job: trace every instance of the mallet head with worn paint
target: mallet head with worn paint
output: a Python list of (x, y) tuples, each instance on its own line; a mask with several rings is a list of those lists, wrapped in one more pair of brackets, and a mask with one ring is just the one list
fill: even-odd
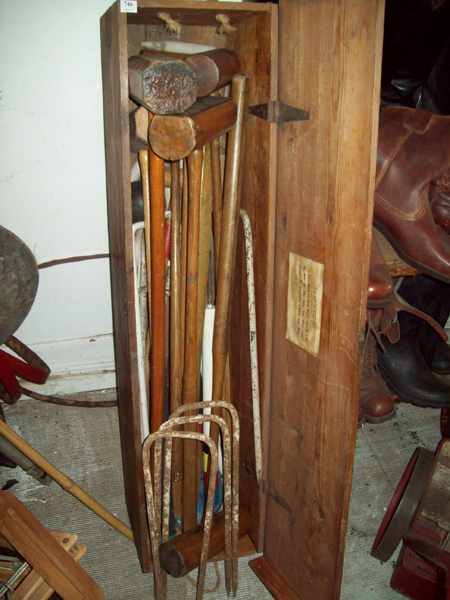
[(195, 103), (197, 96), (197, 84), (195, 72), (182, 60), (159, 58), (152, 58), (141, 55), (129, 57), (128, 63), (129, 83), (129, 93), (131, 98), (155, 114), (163, 114), (182, 113)]

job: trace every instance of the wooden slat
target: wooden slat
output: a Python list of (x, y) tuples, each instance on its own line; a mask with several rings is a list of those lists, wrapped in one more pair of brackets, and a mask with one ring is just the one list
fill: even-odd
[[(264, 556), (272, 571), (301, 599), (335, 600), (339, 597), (353, 462), (358, 409), (359, 369), (359, 343), (364, 323), (374, 183), (384, 2), (379, 0), (279, 0), (280, 24), (279, 95), (281, 102), (310, 111), (310, 121), (284, 124), (279, 127), (275, 275), (274, 331), (266, 526)], [(319, 353), (315, 356), (286, 338), (289, 253), (315, 261), (324, 267), (323, 298)], [(301, 296), (298, 289), (293, 301)]]
[(126, 15), (119, 12), (119, 6), (116, 2), (101, 19), (102, 60), (104, 103), (104, 115), (109, 238), (111, 259), (111, 279), (119, 420), (125, 492), (130, 519), (142, 568), (147, 572), (150, 568), (151, 562), (145, 502), (141, 449), (142, 436), (140, 424), (139, 395), (133, 271), (132, 207), (131, 200), (127, 65), (127, 34)]
[[(267, 416), (270, 390), (271, 357), (270, 353), (273, 300), (273, 276), (275, 213), (275, 182), (276, 126), (256, 117), (248, 115), (245, 127), (241, 185), (241, 205), (248, 213), (252, 224), (254, 243), (256, 309), (258, 333), (258, 349), (260, 360), (261, 413)], [(231, 401), (235, 403), (239, 411), (241, 424), (241, 460), (240, 485), (242, 505), (252, 514), (252, 524), (250, 536), (256, 547), (262, 549), (264, 508), (263, 490), (258, 489), (255, 471), (253, 433), (253, 420), (249, 347), (247, 292), (243, 245), (242, 227), (239, 222), (238, 249), (234, 281), (231, 327)], [(267, 102), (276, 97), (276, 78), (277, 54), (271, 40), (276, 27), (277, 6), (271, 6), (270, 14), (260, 15), (241, 24), (231, 47), (236, 51), (240, 59), (242, 72), (248, 75), (248, 106)], [(262, 443), (267, 446), (269, 432)]]
[(64, 551), (53, 536), (15, 496), (8, 492), (0, 492), (0, 528), (1, 532), (19, 553), (61, 597), (73, 600), (104, 600), (104, 595), (93, 579)]
[(132, 24), (161, 24), (161, 20), (157, 17), (158, 12), (168, 12), (173, 19), (183, 25), (192, 25), (213, 26), (217, 27), (219, 23), (216, 19), (216, 14), (223, 14), (228, 16), (233, 25), (251, 17), (255, 14), (270, 12), (270, 5), (253, 3), (230, 3), (224, 4), (220, 2), (209, 1), (203, 2), (194, 1), (166, 0), (139, 0), (138, 5), (138, 14), (128, 14), (128, 22)]

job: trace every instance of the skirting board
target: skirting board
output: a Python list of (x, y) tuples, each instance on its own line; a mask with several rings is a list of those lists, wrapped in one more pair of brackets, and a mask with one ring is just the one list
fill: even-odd
[(39, 355), (49, 366), (51, 370), (51, 374), (47, 382), (43, 385), (35, 385), (27, 382), (27, 387), (41, 393), (48, 394), (67, 394), (116, 387), (113, 339), (112, 333), (83, 338), (45, 342), (30, 344), (31, 349)]

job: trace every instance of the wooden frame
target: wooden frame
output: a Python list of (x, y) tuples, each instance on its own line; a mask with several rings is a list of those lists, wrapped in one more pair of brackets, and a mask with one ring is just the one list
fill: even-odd
[[(127, 503), (143, 569), (148, 570), (150, 561), (144, 506), (137, 392), (136, 347), (132, 292), (127, 75), (127, 53), (138, 52), (142, 39), (168, 37), (156, 14), (162, 7), (183, 25), (181, 39), (235, 49), (242, 61), (242, 69), (250, 74), (250, 106), (276, 100), (309, 111), (310, 120), (277, 124), (249, 115), (245, 135), (248, 150), (243, 168), (242, 203), (252, 220), (255, 244), (258, 339), (261, 370), (264, 464), (262, 489), (258, 489), (254, 472), (251, 415), (250, 369), (247, 349), (242, 342), (247, 335), (245, 272), (238, 257), (232, 315), (231, 396), (241, 415), (241, 486), (244, 504), (253, 518), (251, 538), (264, 553), (252, 566), (276, 598), (332, 600), (339, 597), (358, 412), (359, 352), (365, 317), (378, 118), (384, 0), (279, 0), (279, 26), (276, 6), (271, 4), (200, 2), (176, 0), (138, 0), (138, 15), (123, 15), (115, 3), (102, 19), (109, 218), (121, 437)], [(286, 334), (288, 313), (303, 311), (299, 298), (310, 299), (312, 324), (294, 340)], [(216, 31), (217, 12), (227, 14), (237, 30), (226, 38)], [(289, 269), (289, 257), (315, 284), (302, 291)], [(312, 335), (317, 346), (306, 346), (300, 338)]]
[[(279, 97), (285, 103), (308, 110), (311, 114), (308, 121), (283, 124), (279, 131), (278, 154), (276, 265), (274, 314), (271, 409), (268, 427), (270, 431), (266, 481), (267, 503), (264, 556), (252, 566), (276, 598), (332, 600), (339, 597), (357, 426), (359, 387), (359, 353), (365, 319), (377, 141), (384, 6), (384, 0), (351, 0), (320, 2), (309, 0), (280, 0)], [(323, 294), (319, 350), (316, 356), (286, 338), (290, 254), (311, 260), (323, 267)]]
[[(233, 49), (240, 58), (242, 71), (248, 75), (248, 104), (259, 104), (276, 99), (276, 59), (277, 7), (270, 4), (203, 2), (187, 2), (183, 0), (139, 0), (137, 15), (120, 13), (119, 3), (114, 3), (101, 19), (108, 209), (115, 344), (120, 429), (126, 500), (142, 569), (149, 571), (151, 564), (143, 488), (138, 376), (136, 357), (136, 327), (134, 319), (132, 252), (128, 103), (127, 56), (139, 51), (141, 41), (145, 39), (166, 39), (168, 35), (164, 24), (156, 15), (161, 9), (168, 10), (183, 26), (180, 40), (200, 42)], [(244, 158), (242, 170), (243, 206), (249, 214), (254, 228), (257, 309), (259, 342), (263, 415), (268, 413), (273, 285), (275, 190), (276, 125), (249, 115), (244, 134), (245, 142), (249, 148), (258, 147), (258, 153), (250, 152)], [(251, 538), (255, 546), (262, 550), (264, 514), (264, 496), (256, 481), (253, 446), (251, 379), (248, 347), (241, 341), (248, 338), (248, 323), (243, 248), (239, 244), (232, 315), (234, 323), (231, 334), (232, 359), (231, 364), (231, 395), (241, 415), (242, 458), (241, 463), (241, 500), (252, 516)], [(236, 31), (228, 35), (218, 34), (217, 14), (228, 14)]]

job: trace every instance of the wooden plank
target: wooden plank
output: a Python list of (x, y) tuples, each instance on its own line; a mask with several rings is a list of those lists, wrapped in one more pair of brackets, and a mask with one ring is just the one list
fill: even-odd
[(232, 25), (234, 25), (259, 13), (266, 13), (270, 12), (270, 6), (264, 3), (260, 4), (247, 2), (243, 3), (233, 2), (225, 5), (221, 2), (209, 1), (199, 3), (198, 1), (162, 0), (139, 0), (138, 5), (138, 14), (128, 14), (128, 22), (132, 24), (142, 24), (153, 25), (161, 23), (161, 19), (157, 16), (158, 12), (165, 12), (169, 13), (171, 18), (183, 25), (192, 25), (213, 26), (217, 27), (219, 24), (216, 18), (216, 14), (222, 14), (228, 16)]
[(2, 491), (0, 495), (0, 527), (1, 533), (15, 549), (42, 577), (60, 596), (73, 600), (104, 600), (105, 596), (95, 582), (65, 551), (51, 534), (17, 498), (11, 493)]
[[(266, 526), (264, 556), (272, 571), (301, 599), (317, 598), (331, 600), (339, 597), (358, 412), (359, 366), (359, 345), (365, 314), (376, 152), (384, 0), (280, 0), (279, 10), (280, 22), (279, 98), (284, 103), (310, 111), (310, 121), (283, 124), (279, 127), (273, 358)], [(289, 254), (314, 261), (324, 267), (322, 314), (320, 322), (307, 321), (305, 312), (316, 313), (316, 289), (307, 289), (307, 280), (288, 279)], [(319, 326), (321, 330), (319, 351), (316, 357), (286, 339), (287, 303), (289, 284), (298, 302), (289, 308), (299, 315), (299, 328)], [(307, 277), (306, 265), (302, 274)]]
[[(270, 389), (271, 357), (270, 353), (273, 300), (273, 278), (275, 211), (275, 172), (273, 167), (276, 156), (276, 126), (249, 114), (245, 126), (241, 186), (242, 184), (241, 205), (248, 213), (252, 224), (254, 244), (256, 310), (258, 334), (258, 351), (260, 360), (261, 413), (267, 417)], [(262, 549), (264, 521), (264, 501), (263, 490), (258, 488), (255, 470), (253, 432), (253, 420), (249, 347), (247, 292), (242, 229), (239, 223), (239, 239), (234, 283), (231, 325), (231, 399), (239, 410), (241, 426), (241, 467), (240, 476), (241, 504), (251, 512), (252, 524), (250, 536), (256, 547)], [(276, 78), (277, 56), (272, 37), (276, 29), (277, 6), (271, 6), (271, 13), (257, 16), (241, 23), (230, 47), (235, 50), (241, 60), (241, 71), (248, 76), (248, 106), (267, 102), (276, 97)], [(268, 430), (262, 444), (268, 445)]]
[(102, 62), (104, 101), (104, 115), (109, 238), (111, 259), (111, 279), (119, 421), (125, 491), (128, 510), (142, 569), (148, 572), (151, 564), (145, 501), (141, 449), (142, 436), (140, 420), (133, 270), (133, 252), (130, 173), (127, 61), (127, 32), (126, 15), (119, 12), (119, 6), (117, 2), (103, 16), (101, 20)]

